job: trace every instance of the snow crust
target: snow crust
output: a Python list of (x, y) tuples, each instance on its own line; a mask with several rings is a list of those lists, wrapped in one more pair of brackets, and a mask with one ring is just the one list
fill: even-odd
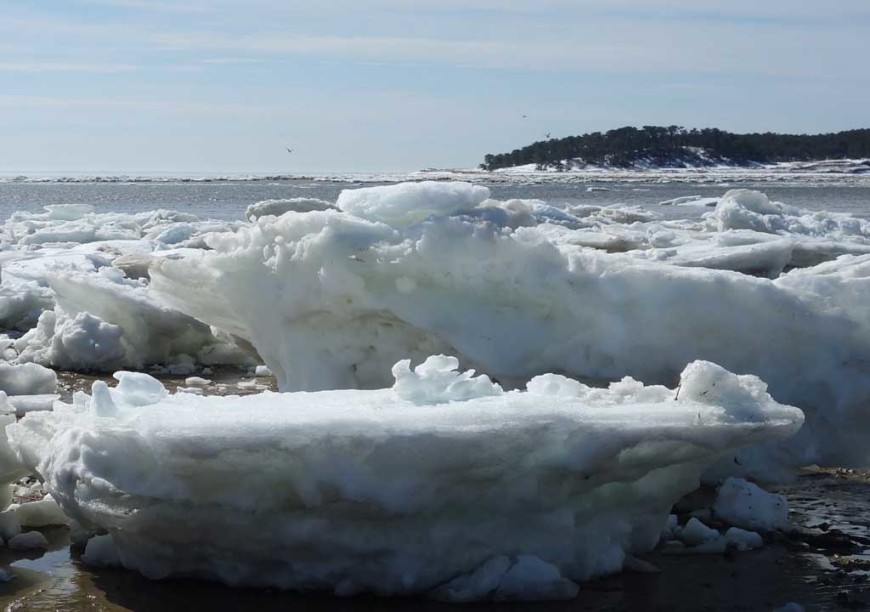
[[(66, 514), (88, 529), (110, 534), (87, 548), (85, 558), (98, 563), (120, 563), (153, 578), (190, 574), (238, 585), (331, 590), (336, 593), (425, 594), (446, 600), (571, 598), (577, 591), (577, 581), (620, 570), (627, 555), (648, 550), (656, 544), (673, 502), (697, 486), (700, 473), (721, 454), (738, 446), (791, 435), (803, 422), (800, 410), (775, 403), (752, 376), (735, 376), (708, 362), (691, 363), (682, 377), (685, 393), (646, 387), (629, 379), (599, 390), (552, 375), (537, 380), (529, 391), (505, 391), (486, 377), (455, 370), (457, 360), (441, 355), (410, 369), (408, 362), (396, 363), (394, 387), (369, 391), (346, 390), (233, 397), (204, 397), (185, 393), (169, 394), (158, 381), (144, 374), (119, 372), (117, 388), (96, 381), (90, 395), (78, 393), (71, 404), (57, 403), (54, 412), (33, 412), (5, 429), (20, 461), (38, 474)], [(722, 406), (720, 397), (741, 398)]]

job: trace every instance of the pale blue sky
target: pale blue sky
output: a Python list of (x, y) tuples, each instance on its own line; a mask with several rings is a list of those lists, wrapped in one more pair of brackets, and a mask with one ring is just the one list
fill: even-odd
[(313, 172), (413, 170), (425, 167), (472, 167), (487, 153), (505, 152), (551, 134), (556, 137), (629, 125), (670, 124), (744, 131), (822, 132), (869, 126), (870, 72), (870, 3), (865, 0), (693, 0), (153, 0), (3, 0), (0, 21), (0, 172), (21, 171)]

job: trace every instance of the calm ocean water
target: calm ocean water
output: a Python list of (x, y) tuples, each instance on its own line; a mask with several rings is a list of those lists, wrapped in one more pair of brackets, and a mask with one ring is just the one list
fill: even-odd
[[(246, 206), (266, 199), (310, 197), (334, 201), (341, 190), (372, 185), (339, 183), (305, 180), (267, 181), (88, 183), (0, 183), (0, 220), (19, 210), (40, 211), (43, 206), (53, 204), (86, 203), (94, 205), (98, 212), (141, 212), (164, 208), (192, 213), (202, 218), (227, 220), (242, 219)], [(577, 183), (569, 184), (491, 185), (492, 197), (499, 199), (526, 198), (540, 199), (553, 204), (638, 205), (658, 212), (669, 218), (698, 216), (704, 208), (660, 206), (660, 202), (683, 196), (693, 195), (716, 197), (733, 188), (752, 188), (765, 192), (771, 199), (813, 210), (823, 210), (852, 213), (870, 219), (870, 185), (818, 185), (810, 184), (782, 185), (767, 183), (732, 183), (726, 184), (673, 184), (610, 183), (589, 189), (588, 185)]]

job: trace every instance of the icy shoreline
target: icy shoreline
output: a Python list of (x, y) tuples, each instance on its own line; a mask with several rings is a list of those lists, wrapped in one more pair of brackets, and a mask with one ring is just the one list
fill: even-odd
[(395, 183), (420, 180), (465, 181), (483, 184), (564, 183), (608, 182), (633, 183), (662, 183), (772, 182), (864, 184), (870, 183), (870, 160), (857, 159), (853, 160), (822, 160), (810, 162), (785, 162), (774, 164), (743, 166), (688, 167), (684, 168), (655, 167), (626, 169), (594, 166), (562, 172), (550, 169), (538, 170), (532, 165), (507, 168), (489, 172), (474, 168), (430, 169), (409, 172), (323, 173), (290, 174), (284, 173), (204, 173), (190, 174), (136, 173), (84, 173), (50, 174), (34, 172), (0, 175), (0, 183), (169, 183), (180, 182), (201, 183), (216, 182), (309, 181), (347, 183)]
[[(344, 191), (335, 202), (303, 198), (265, 201), (248, 208), (247, 221), (215, 222), (178, 212), (100, 213), (88, 204), (50, 206), (42, 213), (16, 212), (6, 221), (0, 243), (0, 352), (0, 399), (12, 446), (2, 452), (7, 482), (34, 471), (66, 511), (88, 529), (112, 534), (93, 542), (90, 561), (119, 562), (152, 576), (193, 575), (246, 584), (389, 594), (425, 593), (449, 600), (568, 597), (578, 581), (620, 569), (631, 555), (654, 547), (663, 530), (710, 549), (757, 545), (757, 536), (665, 522), (671, 505), (703, 479), (717, 482), (735, 474), (777, 479), (810, 462), (866, 464), (870, 383), (864, 370), (870, 359), (870, 222), (850, 215), (806, 210), (742, 189), (702, 202), (705, 213), (675, 220), (633, 206), (555, 205), (537, 200), (495, 200), (481, 184), (431, 181)], [(119, 374), (118, 389), (99, 381), (68, 403), (57, 401), (55, 369), (102, 371), (137, 368), (184, 378), (185, 386), (175, 395), (144, 374)], [(226, 364), (276, 375), (282, 393), (235, 398), (201, 397), (211, 371)], [(670, 207), (698, 205), (699, 200), (676, 199)], [(471, 367), (492, 378), (459, 373)], [(291, 549), (293, 568), (281, 563)]]

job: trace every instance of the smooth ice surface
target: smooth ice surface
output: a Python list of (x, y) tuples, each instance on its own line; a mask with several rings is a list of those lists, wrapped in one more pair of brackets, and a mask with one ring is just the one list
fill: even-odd
[(778, 401), (799, 406), (808, 414), (805, 430), (786, 444), (745, 451), (723, 462), (723, 475), (736, 473), (766, 478), (783, 477), (788, 466), (816, 463), (855, 464), (870, 461), (866, 439), (870, 432), (870, 378), (865, 375), (870, 356), (870, 223), (848, 215), (809, 211), (771, 201), (759, 192), (732, 189), (698, 220), (665, 220), (651, 211), (617, 206), (551, 206), (540, 202), (488, 200), (484, 189), (468, 184), (430, 182), (343, 191), (337, 202), (340, 209), (260, 218), (247, 226), (203, 238), (213, 250), (186, 251), (177, 258), (154, 261), (151, 290), (178, 310), (251, 342), (285, 391), (388, 386), (392, 364), (408, 356), (416, 362), (433, 353), (451, 354), (507, 389), (521, 386), (537, 375), (554, 372), (582, 379), (613, 381), (629, 376), (646, 384), (674, 385), (685, 365), (698, 358), (719, 363), (731, 371), (760, 376)]
[(69, 518), (65, 515), (57, 503), (50, 496), (46, 496), (43, 500), (27, 502), (14, 507), (14, 511), (22, 527), (37, 528), (59, 525), (68, 525), (70, 522)]
[(184, 393), (169, 395), (157, 381), (143, 374), (117, 373), (118, 387), (95, 383), (91, 395), (77, 394), (72, 405), (59, 403), (52, 413), (33, 412), (5, 429), (20, 461), (41, 476), (66, 513), (87, 529), (107, 531), (112, 539), (90, 544), (85, 557), (109, 564), (115, 549), (122, 564), (154, 578), (187, 574), (222, 580), (228, 584), (388, 594), (424, 593), (447, 600), (568, 598), (576, 594), (576, 582), (621, 569), (626, 555), (649, 550), (656, 544), (673, 502), (697, 486), (700, 474), (716, 457), (738, 446), (791, 435), (802, 423), (800, 410), (775, 403), (754, 377), (733, 375), (710, 363), (692, 363), (683, 375), (684, 394), (627, 379), (600, 390), (553, 375), (538, 380), (528, 391), (506, 391), (488, 378), (454, 370), (458, 360), (440, 354), (414, 367), (405, 361), (395, 364), (395, 386), (374, 391), (338, 390), (313, 393), (270, 393), (241, 397), (205, 397)]
[(10, 549), (19, 550), (48, 549), (48, 543), (44, 535), (38, 531), (28, 531), (30, 532), (21, 533), (8, 540), (7, 544)]
[(385, 223), (394, 227), (406, 226), (423, 220), (431, 216), (440, 216), (474, 208), (489, 197), (490, 191), (486, 187), (460, 182), (446, 182), (423, 181), (418, 183), (406, 183), (381, 187), (376, 187), (342, 191), (336, 203), (338, 208), (357, 217)]
[[(14, 411), (17, 416), (22, 416), (28, 412), (35, 411), (42, 411), (51, 410), (55, 401), (59, 400), (61, 396), (58, 394), (40, 394), (36, 395), (25, 395), (11, 396), (6, 398), (9, 407)], [(3, 400), (0, 400), (1, 405)]]
[(20, 521), (16, 513), (12, 510), (6, 510), (4, 511), (0, 511), (0, 537), (7, 542), (22, 532)]
[(57, 390), (57, 377), (54, 371), (34, 363), (15, 365), (0, 361), (0, 390), (10, 396), (21, 395), (29, 395), (52, 394)]
[(300, 213), (309, 212), (316, 210), (324, 210), (335, 209), (334, 205), (323, 200), (310, 198), (293, 198), (289, 199), (275, 199), (262, 201), (248, 206), (245, 212), (245, 217), (250, 220), (269, 215), (279, 216), (291, 211)]

